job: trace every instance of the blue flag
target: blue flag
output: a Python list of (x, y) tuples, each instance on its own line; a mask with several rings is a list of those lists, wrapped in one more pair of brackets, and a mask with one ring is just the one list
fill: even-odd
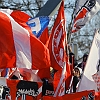
[(39, 16), (41, 17), (30, 18), (27, 23), (27, 24), (31, 29), (33, 34), (38, 38), (44, 30), (48, 25), (50, 20), (50, 18), (46, 16)]

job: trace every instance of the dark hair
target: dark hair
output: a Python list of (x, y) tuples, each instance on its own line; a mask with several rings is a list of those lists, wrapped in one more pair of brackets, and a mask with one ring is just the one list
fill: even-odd
[[(85, 53), (83, 56), (83, 61), (86, 62), (88, 57), (88, 54)], [(85, 59), (84, 60), (84, 58), (85, 58)]]
[(86, 57), (88, 57), (88, 54), (85, 53), (83, 56), (83, 58)]

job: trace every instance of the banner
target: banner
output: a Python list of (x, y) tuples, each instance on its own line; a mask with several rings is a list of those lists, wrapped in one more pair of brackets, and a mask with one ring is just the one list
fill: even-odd
[(95, 93), (94, 90), (90, 90), (88, 91), (84, 91), (70, 94), (65, 94), (64, 96), (58, 97), (45, 96), (44, 95), (43, 100), (95, 100), (95, 95), (94, 97)]
[(100, 0), (76, 0), (77, 4), (76, 2), (76, 9), (74, 14), (74, 18), (72, 28), (72, 33), (76, 32), (84, 26), (85, 26), (86, 23), (100, 10)]
[(9, 80), (5, 78), (1, 77), (0, 78), (0, 100), (36, 100), (37, 97), (37, 100), (39, 100), (41, 98), (42, 92), (42, 83), (40, 82), (33, 82), (21, 80)]

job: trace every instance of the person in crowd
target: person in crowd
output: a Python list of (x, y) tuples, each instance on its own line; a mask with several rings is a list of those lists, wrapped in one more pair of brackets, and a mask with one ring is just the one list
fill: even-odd
[(83, 59), (81, 63), (79, 63), (77, 67), (81, 68), (83, 72), (84, 70), (88, 56), (89, 55), (85, 53), (83, 56)]
[(48, 96), (46, 95), (53, 96), (54, 94), (54, 90), (53, 84), (52, 80), (53, 82), (52, 78), (51, 81), (49, 78), (49, 80), (45, 78), (42, 79), (43, 83), (42, 92), (42, 96)]
[(73, 93), (75, 93), (78, 86), (78, 84), (80, 80), (81, 76), (81, 72), (82, 72), (80, 68), (76, 67), (73, 69), (73, 82), (72, 80)]

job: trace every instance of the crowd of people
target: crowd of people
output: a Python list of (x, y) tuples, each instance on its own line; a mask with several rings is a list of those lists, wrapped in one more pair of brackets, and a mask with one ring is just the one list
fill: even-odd
[[(82, 58), (82, 61), (79, 63), (75, 57), (75, 54), (73, 53), (70, 45), (68, 45), (68, 49), (69, 59), (69, 63), (72, 64), (73, 64), (72, 75), (71, 83), (69, 84), (71, 84), (70, 87), (71, 85), (70, 89), (72, 93), (75, 93), (76, 92), (80, 81), (82, 77), (82, 75), (84, 71), (86, 63), (88, 56), (89, 55), (85, 53)], [(54, 91), (53, 82), (52, 84), (53, 80), (47, 80), (49, 79), (44, 78), (42, 79), (41, 79), (43, 83), (42, 94), (43, 95), (54, 95)], [(20, 78), (17, 76), (21, 76), (21, 78), (24, 78), (24, 76), (27, 78), (26, 74), (23, 74), (23, 73), (19, 75), (16, 75), (16, 73), (14, 74), (9, 78), (11, 79), (15, 79), (16, 80)], [(54, 78), (54, 74), (58, 71), (53, 69), (51, 71), (51, 75), (52, 79)], [(29, 77), (28, 78), (29, 80)]]
[[(75, 55), (72, 51), (72, 49), (70, 45), (66, 45), (68, 46), (67, 50), (66, 50), (69, 57), (69, 63), (72, 64), (73, 64), (72, 71), (72, 76), (70, 84), (68, 89), (70, 89), (70, 94), (72, 92), (73, 93), (77, 92), (77, 89), (80, 81), (82, 77), (82, 75), (84, 71), (86, 63), (88, 56), (88, 54), (87, 53), (83, 54), (82, 61), (80, 62), (79, 63), (75, 57)], [(53, 69), (52, 69), (51, 76), (54, 77), (54, 74), (58, 71)], [(47, 86), (48, 84), (49, 79), (48, 81), (44, 81), (44, 82)], [(52, 92), (54, 87), (52, 85), (52, 90), (51, 90)]]
[(73, 74), (71, 86), (72, 92), (75, 93), (78, 87), (80, 81), (82, 77), (83, 71), (84, 73), (85, 66), (87, 61), (88, 55), (87, 53), (83, 54), (82, 61), (80, 62), (79, 63), (75, 57), (75, 55), (72, 51), (72, 49), (70, 45), (68, 45), (69, 57), (69, 61), (72, 65), (72, 60), (74, 60), (73, 63), (73, 67), (72, 74)]

